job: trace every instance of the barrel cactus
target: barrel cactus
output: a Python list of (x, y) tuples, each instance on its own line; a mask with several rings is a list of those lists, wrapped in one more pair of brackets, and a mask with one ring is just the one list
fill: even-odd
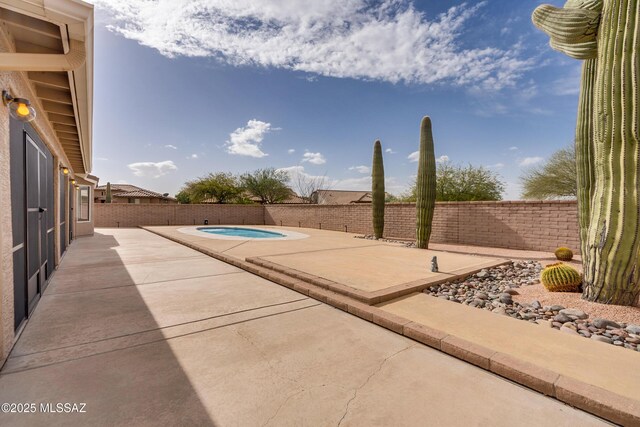
[(556, 249), (554, 253), (557, 259), (561, 261), (571, 261), (573, 258), (573, 251), (571, 251), (571, 249), (565, 247), (561, 247), (557, 249)]
[(551, 292), (579, 292), (580, 285), (582, 281), (580, 273), (572, 267), (563, 263), (556, 263), (546, 266), (541, 273), (540, 280), (547, 290)]
[(576, 137), (579, 218), (584, 276), (583, 281), (583, 298), (592, 301), (621, 305), (635, 305), (640, 294), (640, 181), (638, 172), (640, 165), (640, 151), (638, 147), (638, 103), (640, 62), (638, 58), (640, 31), (640, 0), (569, 0), (561, 10), (548, 5), (538, 6), (533, 15), (534, 24), (550, 36), (552, 47), (571, 57), (584, 60)]
[(106, 203), (112, 203), (111, 185), (110, 182), (107, 182), (106, 189)]
[(427, 116), (422, 118), (421, 127), (418, 169), (416, 184), (416, 247), (427, 250), (432, 228), (432, 222), (434, 213), (436, 196), (436, 166), (432, 133), (431, 119)]
[(372, 210), (374, 235), (376, 239), (382, 238), (384, 229), (385, 193), (384, 171), (382, 149), (380, 140), (376, 140), (374, 144), (372, 171)]

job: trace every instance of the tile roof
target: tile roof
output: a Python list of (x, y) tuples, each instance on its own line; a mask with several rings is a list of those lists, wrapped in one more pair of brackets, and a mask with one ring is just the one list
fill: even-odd
[[(125, 198), (157, 198), (169, 200), (175, 200), (174, 198), (149, 190), (144, 189), (133, 185), (125, 184), (111, 184), (112, 197)], [(106, 185), (96, 187), (96, 189), (101, 190), (106, 190)]]
[(318, 204), (339, 204), (362, 203), (371, 203), (371, 191), (360, 191), (338, 190), (317, 190), (313, 196)]

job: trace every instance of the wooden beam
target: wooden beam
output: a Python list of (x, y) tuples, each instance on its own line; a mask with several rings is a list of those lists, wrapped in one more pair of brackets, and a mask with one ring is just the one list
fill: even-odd
[(41, 46), (50, 49), (63, 53), (64, 48), (60, 39), (46, 36), (38, 32), (8, 23), (6, 27), (9, 33), (13, 36), (14, 40), (25, 42), (35, 45)]
[(72, 97), (69, 91), (65, 90), (53, 89), (53, 88), (36, 84), (36, 92), (39, 98), (49, 101), (69, 105), (73, 105)]
[(53, 125), (54, 130), (64, 132), (77, 133), (77, 129), (75, 125), (73, 126), (66, 125), (55, 123)]
[(44, 110), (51, 113), (55, 113), (60, 115), (64, 115), (72, 117), (75, 117), (75, 113), (72, 106), (67, 104), (62, 104), (43, 100), (42, 102)]
[(48, 37), (61, 39), (60, 27), (52, 23), (35, 18), (27, 15), (12, 11), (8, 9), (0, 8), (0, 19), (12, 25), (23, 29), (32, 31)]
[(57, 134), (59, 138), (63, 138), (68, 140), (79, 141), (79, 137), (77, 133), (75, 132), (68, 132), (56, 131)]
[(55, 123), (67, 125), (71, 125), (76, 126), (76, 124), (75, 117), (68, 116), (55, 113), (51, 112), (48, 112), (49, 121), (52, 123)]
[(63, 72), (29, 72), (28, 76), (30, 80), (37, 83), (41, 86), (45, 86), (53, 88), (70, 90), (69, 80), (67, 73)]
[(19, 40), (15, 40), (16, 52), (22, 53), (55, 54), (61, 54), (64, 52), (60, 49), (50, 49), (40, 45), (29, 43), (25, 41)]
[(78, 141), (70, 139), (58, 137), (61, 143), (75, 144), (73, 145), (78, 146)]

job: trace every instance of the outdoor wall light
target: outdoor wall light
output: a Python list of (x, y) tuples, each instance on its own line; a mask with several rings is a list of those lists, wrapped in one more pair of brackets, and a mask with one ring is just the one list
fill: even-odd
[(9, 94), (6, 90), (3, 90), (2, 95), (2, 101), (4, 105), (9, 107), (10, 116), (20, 121), (25, 122), (29, 122), (35, 119), (36, 115), (36, 111), (31, 105), (30, 100), (23, 98), (15, 98)]
[(72, 185), (75, 185), (76, 184), (76, 180), (74, 179), (72, 179), (71, 182)]
[(69, 169), (66, 167), (61, 167), (61, 168), (63, 175), (68, 175), (69, 173)]

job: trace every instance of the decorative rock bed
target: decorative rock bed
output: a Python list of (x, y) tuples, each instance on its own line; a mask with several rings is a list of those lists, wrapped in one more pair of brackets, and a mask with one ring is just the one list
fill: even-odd
[(640, 325), (633, 325), (600, 318), (590, 319), (587, 313), (576, 309), (566, 308), (561, 305), (543, 306), (536, 299), (529, 304), (522, 304), (512, 300), (512, 295), (518, 295), (518, 287), (537, 284), (542, 266), (536, 261), (518, 261), (511, 264), (483, 270), (463, 280), (436, 285), (424, 290), (424, 293), (440, 298), (500, 314), (554, 328), (566, 333), (585, 337), (640, 352)]
[(356, 238), (370, 240), (376, 240), (381, 242), (392, 243), (399, 243), (405, 246), (406, 247), (412, 248), (416, 247), (415, 242), (413, 241), (407, 241), (403, 240), (391, 239), (384, 238), (376, 239), (374, 235), (367, 235), (359, 236), (361, 235), (357, 235), (353, 237)]

